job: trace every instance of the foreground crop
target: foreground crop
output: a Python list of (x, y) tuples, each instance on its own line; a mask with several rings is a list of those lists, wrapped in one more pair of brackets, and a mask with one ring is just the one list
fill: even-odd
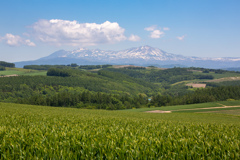
[[(199, 117), (206, 118), (206, 114), (196, 114), (192, 116), (189, 114), (172, 114), (164, 115), (156, 114), (117, 112), (107, 111), (85, 110), (66, 108), (58, 108), (9, 104), (0, 103), (0, 153), (1, 159), (35, 159), (33, 158), (45, 159), (134, 159), (158, 158), (163, 159), (206, 159), (210, 157), (214, 159), (239, 159), (240, 134), (239, 123), (234, 123), (234, 120), (239, 120), (239, 117), (216, 116), (209, 119), (209, 123), (204, 122), (200, 123), (196, 122)], [(225, 118), (232, 119), (232, 122), (222, 123)], [(187, 122), (189, 119), (193, 119), (191, 123)]]

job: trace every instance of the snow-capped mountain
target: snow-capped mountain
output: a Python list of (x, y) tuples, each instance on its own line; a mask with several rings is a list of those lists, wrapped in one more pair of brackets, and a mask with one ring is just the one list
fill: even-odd
[(149, 46), (142, 46), (140, 47), (132, 48), (124, 50), (118, 51), (106, 51), (98, 49), (94, 49), (92, 50), (85, 48), (81, 48), (71, 51), (67, 51), (61, 50), (54, 53), (49, 56), (43, 58), (43, 59), (60, 58), (69, 58), (84, 59), (99, 60), (110, 61), (114, 60), (129, 59), (131, 62), (131, 59), (141, 59), (146, 61), (150, 60), (165, 61), (171, 60), (172, 61), (185, 60), (190, 58), (179, 55), (168, 53), (160, 49), (151, 47)]
[[(168, 53), (160, 49), (151, 47), (146, 45), (147, 46), (142, 46), (128, 49), (119, 51), (114, 51), (106, 50), (108, 51), (97, 49), (93, 49), (81, 48), (70, 51), (61, 50), (54, 53), (48, 56), (32, 62), (32, 64), (65, 64), (76, 63), (80, 65), (93, 64), (130, 64), (146, 66), (147, 65), (155, 65), (162, 66), (160, 65), (178, 64), (188, 66), (202, 67), (209, 68), (217, 68), (236, 67), (240, 67), (240, 57), (236, 58), (233, 57), (215, 58), (187, 57), (185, 56)], [(16, 67), (18, 64), (16, 62)]]

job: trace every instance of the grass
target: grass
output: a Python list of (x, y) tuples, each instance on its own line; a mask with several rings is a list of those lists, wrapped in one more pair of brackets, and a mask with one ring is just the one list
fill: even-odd
[(15, 68), (9, 68), (7, 67), (5, 71), (0, 71), (0, 76), (13, 75), (13, 74), (22, 75), (33, 75), (31, 76), (38, 75), (46, 75), (47, 71), (31, 70), (31, 69)]
[(239, 110), (240, 108), (240, 107), (236, 107), (232, 108), (219, 108), (205, 109), (191, 110), (184, 110), (172, 111), (174, 112), (181, 113), (179, 112), (184, 113), (182, 112), (187, 113), (199, 113), (197, 112), (207, 113), (211, 111), (230, 111)]
[(240, 126), (239, 117), (219, 114), (178, 113), (166, 114), (156, 114), (129, 112), (67, 108), (25, 105), (6, 103), (0, 103), (0, 159), (149, 159), (239, 159), (239, 151), (240, 138), (239, 140)]
[[(212, 108), (215, 107), (232, 106), (240, 106), (240, 102), (239, 100), (237, 101), (226, 101), (212, 102), (196, 104), (183, 105), (169, 106), (160, 107), (146, 108), (132, 109), (126, 110), (122, 110), (122, 112), (143, 112), (157, 110), (167, 111), (171, 111), (175, 113), (194, 113), (201, 112), (218, 111), (224, 111), (228, 110), (228, 111), (232, 110), (236, 110), (240, 109), (240, 107), (228, 108)], [(211, 108), (209, 109), (202, 109), (204, 108)], [(238, 115), (240, 114), (235, 114)]]
[(240, 100), (236, 100), (232, 101), (222, 101), (218, 103), (220, 103), (226, 106), (236, 106), (240, 105)]
[(238, 108), (239, 109), (235, 108), (234, 110), (225, 110), (211, 111), (207, 111), (203, 113), (217, 113), (222, 114), (235, 115), (239, 116), (240, 114), (240, 109)]
[[(186, 105), (183, 105), (169, 106), (158, 107), (148, 108), (131, 109), (125, 111), (131, 112), (142, 112), (156, 110), (168, 111), (175, 110), (189, 109), (200, 108), (216, 107), (220, 107), (223, 105), (221, 105), (217, 102), (211, 102), (207, 103), (193, 104)], [(122, 110), (124, 111), (126, 110)]]

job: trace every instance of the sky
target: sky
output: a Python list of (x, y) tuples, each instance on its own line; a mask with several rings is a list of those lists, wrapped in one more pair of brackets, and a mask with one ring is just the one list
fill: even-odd
[(67, 50), (71, 50), (83, 47), (91, 49), (115, 50), (115, 51), (147, 45), (161, 49), (169, 53), (179, 54), (185, 56), (210, 57), (240, 57), (240, 0), (100, 0), (8, 0), (0, 0), (0, 61), (14, 62), (32, 60), (47, 56), (54, 52), (62, 49)]

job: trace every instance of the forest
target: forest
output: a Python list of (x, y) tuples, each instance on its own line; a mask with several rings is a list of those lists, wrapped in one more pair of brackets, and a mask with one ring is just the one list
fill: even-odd
[[(143, 107), (156, 107), (172, 105), (201, 103), (226, 100), (231, 99), (240, 99), (240, 81), (233, 81), (214, 83), (206, 82), (207, 87), (198, 89), (186, 86), (184, 82), (196, 80), (198, 81), (214, 79), (214, 76), (222, 74), (229, 73), (238, 75), (240, 72), (199, 68), (178, 68), (162, 69), (151, 67), (141, 67), (127, 66), (124, 68), (115, 68), (111, 65), (87, 65), (83, 66), (75, 64), (68, 65), (32, 65), (24, 66), (24, 69), (47, 70), (46, 76), (30, 76), (0, 77), (0, 102), (9, 102), (25, 104), (82, 108), (106, 109), (110, 110), (138, 108)], [(1, 67), (14, 67), (14, 65), (1, 62)]]
[(6, 70), (6, 67), (9, 67), (14, 68), (15, 66), (15, 64), (13, 63), (9, 63), (4, 61), (0, 61), (0, 71), (2, 71)]
[(14, 68), (16, 66), (14, 65), (16, 64), (3, 61), (0, 61), (0, 66), (5, 67), (10, 67)]

